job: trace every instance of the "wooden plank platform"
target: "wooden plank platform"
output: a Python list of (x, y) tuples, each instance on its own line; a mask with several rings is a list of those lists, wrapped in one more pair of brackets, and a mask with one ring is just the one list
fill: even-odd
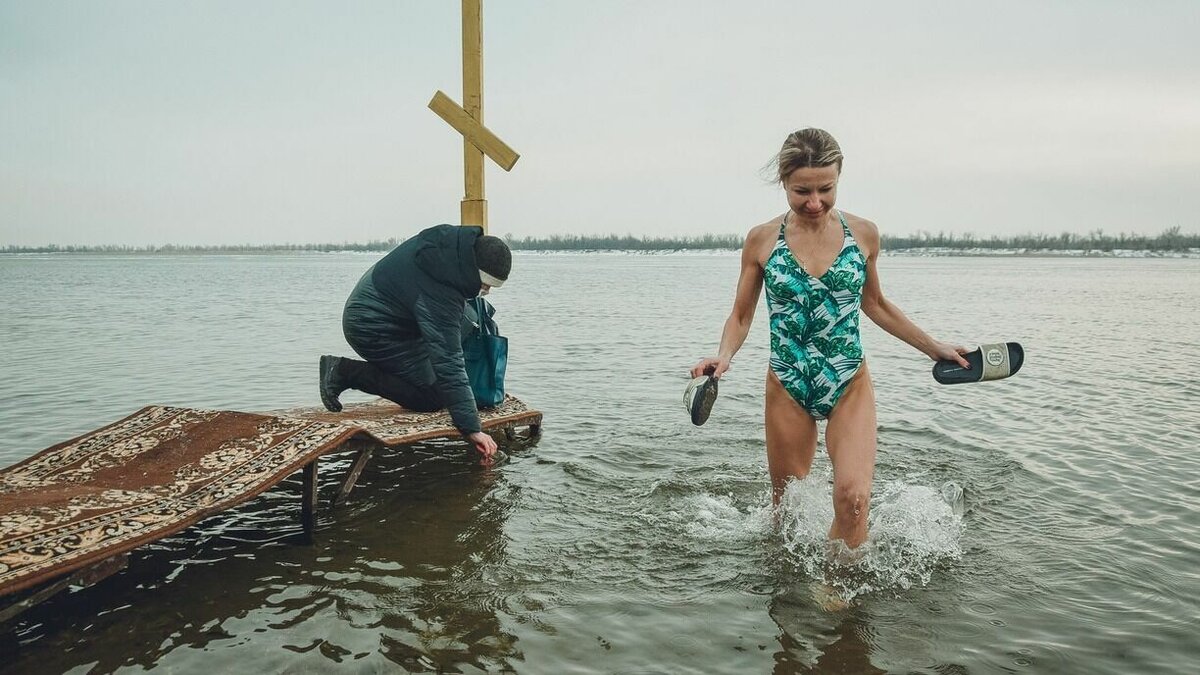
[[(0, 598), (44, 584), (35, 594), (40, 597), (51, 588), (71, 583), (73, 573), (86, 584), (121, 568), (110, 560), (142, 545), (174, 534), (206, 517), (251, 499), (301, 469), (305, 470), (301, 512), (309, 525), (315, 517), (317, 462), (322, 455), (356, 449), (359, 454), (333, 500), (343, 500), (375, 448), (459, 436), (446, 412), (416, 413), (380, 399), (371, 403), (348, 404), (341, 414), (313, 408), (257, 413), (149, 406), (117, 422), (52, 447), (0, 471)], [(480, 412), (483, 429), (511, 437), (517, 428), (527, 428), (531, 437), (540, 431), (542, 414), (510, 395), (500, 406)], [(0, 617), (9, 618), (11, 609), (0, 608)]]

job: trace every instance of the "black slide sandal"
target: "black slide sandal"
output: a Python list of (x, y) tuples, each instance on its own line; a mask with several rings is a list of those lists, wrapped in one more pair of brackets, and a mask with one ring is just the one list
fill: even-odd
[(705, 374), (691, 380), (685, 391), (684, 398), (684, 404), (693, 424), (699, 426), (706, 422), (710, 414), (718, 392), (718, 381), (709, 374)]
[(935, 363), (932, 370), (934, 379), (941, 384), (957, 384), (1002, 379), (1017, 373), (1023, 364), (1024, 352), (1020, 344), (1015, 342), (982, 345), (978, 349), (963, 355), (972, 368), (964, 369), (957, 362), (950, 360), (940, 360)]

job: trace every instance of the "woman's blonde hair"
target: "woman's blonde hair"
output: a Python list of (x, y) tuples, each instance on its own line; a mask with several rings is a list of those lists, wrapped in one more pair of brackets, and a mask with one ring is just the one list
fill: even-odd
[(816, 168), (836, 165), (840, 174), (843, 162), (843, 156), (840, 147), (831, 134), (824, 130), (815, 128), (806, 128), (791, 133), (785, 140), (780, 150), (769, 165), (775, 168), (774, 180), (782, 183), (795, 170), (801, 168)]

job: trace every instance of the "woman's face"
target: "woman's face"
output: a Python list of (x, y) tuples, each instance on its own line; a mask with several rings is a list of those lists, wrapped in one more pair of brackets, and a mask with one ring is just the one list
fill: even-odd
[(827, 215), (833, 208), (836, 200), (839, 171), (836, 164), (824, 167), (808, 168), (798, 168), (786, 177), (783, 183), (789, 206), (794, 213), (802, 219), (812, 221), (818, 221)]

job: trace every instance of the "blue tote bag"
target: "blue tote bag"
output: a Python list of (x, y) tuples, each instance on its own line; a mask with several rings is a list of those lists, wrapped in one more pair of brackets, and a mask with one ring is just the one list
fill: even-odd
[(477, 297), (467, 302), (467, 319), (475, 326), (467, 332), (463, 340), (463, 351), (466, 370), (478, 408), (487, 408), (499, 405), (505, 398), (504, 382), (508, 353), (508, 343), (506, 338), (498, 334), (498, 328), (492, 316), (496, 309), (482, 297)]

